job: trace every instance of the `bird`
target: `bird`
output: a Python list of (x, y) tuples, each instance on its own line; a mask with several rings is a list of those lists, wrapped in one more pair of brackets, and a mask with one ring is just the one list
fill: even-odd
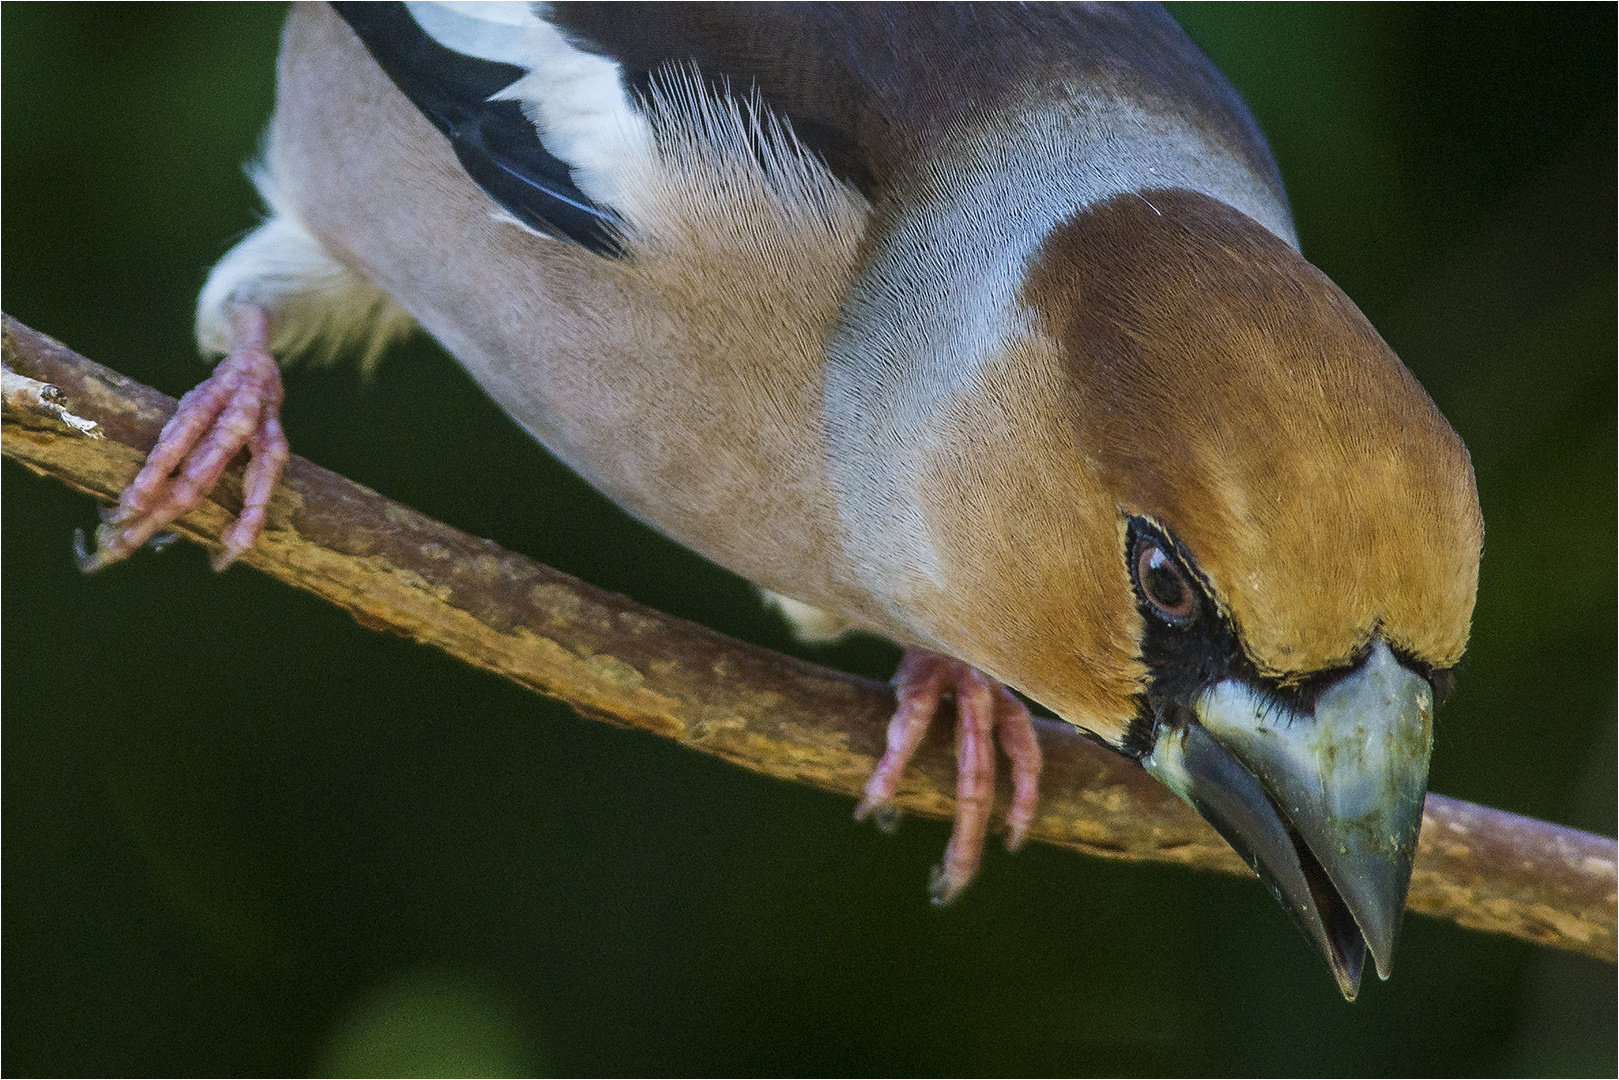
[(1354, 999), (1369, 955), (1388, 978), (1418, 839), (1437, 709), (1466, 648), (1484, 530), (1468, 450), (1422, 388), (1343, 291), (1303, 258), (1276, 161), (1239, 95), (1159, 5), (407, 3), (293, 5), (283, 36), (275, 108), (253, 176), (269, 216), (215, 265), (197, 303), (198, 343), (224, 359), (181, 405), (99, 533), (87, 570), (124, 559), (205, 498), (231, 459), (247, 449), (243, 511), (222, 538), (221, 569), (256, 542), (287, 453), (278, 358), (355, 347), (369, 360), (418, 326), (438, 340), (512, 418), (565, 464), (635, 517), (758, 586), (808, 642), (862, 630), (903, 646), (886, 746), (856, 813), (886, 826), (906, 766), (935, 721), (955, 716), (957, 818), (929, 893), (948, 903), (974, 878), (990, 828), (999, 749), (1011, 763), (1008, 847), (1020, 844), (1037, 810), (1040, 758), (1029, 701), (1142, 765), (1202, 815), (1250, 863)]

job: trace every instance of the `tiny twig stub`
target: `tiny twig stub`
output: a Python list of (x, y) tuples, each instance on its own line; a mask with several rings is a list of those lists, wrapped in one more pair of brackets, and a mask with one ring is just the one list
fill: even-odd
[(20, 410), (37, 414), (54, 416), (71, 430), (90, 438), (102, 438), (98, 423), (73, 414), (67, 407), (65, 395), (56, 386), (21, 375), (7, 366), (3, 370), (3, 399), (6, 410)]
[[(883, 684), (797, 661), (636, 604), (426, 517), (295, 456), (269, 505), (265, 536), (239, 560), (349, 610), (364, 626), (401, 633), (570, 704), (583, 715), (653, 732), (758, 772), (858, 798), (883, 752), (885, 726), (895, 707), (891, 689)], [(1408, 904), (1412, 910), (1608, 960), (1616, 960), (1616, 849), (1615, 840), (1429, 794)], [(105, 502), (114, 502), (138, 471), (176, 402), (110, 371), (6, 316), (3, 454)], [(1114, 858), (1175, 862), (1206, 870), (1247, 874), (1247, 866), (1197, 815), (1133, 763), (1086, 740), (1068, 725), (1039, 719), (1035, 725), (1044, 765), (1042, 800), (1027, 837)], [(954, 766), (947, 747), (925, 745), (892, 799), (904, 811), (945, 819), (953, 814)], [(240, 469), (235, 469), (206, 504), (176, 522), (176, 531), (216, 552), (241, 502)]]

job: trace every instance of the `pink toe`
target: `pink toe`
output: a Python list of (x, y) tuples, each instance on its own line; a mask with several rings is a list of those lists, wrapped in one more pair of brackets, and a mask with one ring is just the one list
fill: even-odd
[(1013, 795), (1007, 814), (1008, 847), (1015, 850), (1023, 841), (1037, 811), (1041, 755), (1030, 712), (1006, 687), (963, 662), (917, 648), (908, 648), (895, 676), (896, 712), (888, 727), (886, 751), (867, 784), (856, 817), (878, 816), (880, 825), (891, 824), (884, 816), (898, 818), (889, 805), (944, 696), (954, 690), (957, 716), (957, 775), (955, 819), (944, 859), (931, 875), (929, 891), (935, 903), (950, 903), (977, 873), (993, 812), (997, 741), (1012, 763)]
[(1011, 851), (1020, 847), (1037, 811), (1042, 757), (1031, 714), (1025, 705), (1005, 687), (999, 687), (996, 723), (999, 741), (1012, 764), (1013, 796), (1007, 815), (1008, 834), (1007, 847)]
[(269, 499), (290, 452), (277, 415), (284, 393), (278, 369), (266, 348), (269, 315), (261, 308), (246, 305), (232, 314), (233, 350), (206, 380), (183, 398), (134, 481), (128, 487), (98, 533), (98, 553), (86, 563), (96, 568), (126, 556), (207, 499), (232, 458), (244, 447), (250, 447), (249, 465), (244, 481), (244, 511), (224, 537), (225, 548), (215, 565), (226, 565), (253, 544), (262, 528)]
[(901, 778), (924, 738), (935, 716), (942, 693), (945, 671), (934, 655), (909, 649), (895, 677), (896, 711), (888, 725), (885, 752), (866, 785), (863, 799), (854, 814), (859, 821), (880, 811), (896, 793)]
[(993, 734), (996, 705), (996, 688), (985, 676), (961, 664), (957, 674), (957, 769), (956, 812), (951, 836), (942, 867), (931, 891), (936, 903), (947, 903), (971, 881), (980, 863), (993, 805), (995, 765)]

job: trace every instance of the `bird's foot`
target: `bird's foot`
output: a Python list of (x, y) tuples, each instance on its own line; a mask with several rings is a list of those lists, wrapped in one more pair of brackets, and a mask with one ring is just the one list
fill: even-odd
[(1029, 709), (1004, 686), (965, 663), (919, 648), (907, 648), (893, 681), (898, 706), (888, 728), (886, 751), (867, 784), (855, 818), (874, 817), (879, 827), (889, 832), (899, 820), (891, 802), (903, 773), (918, 748), (946, 695), (954, 695), (957, 715), (956, 746), (958, 770), (954, 827), (943, 862), (933, 870), (928, 891), (936, 904), (949, 903), (966, 887), (978, 868), (989, 825), (995, 786), (995, 736), (1011, 761), (1014, 791), (1007, 815), (1007, 850), (1018, 849), (1037, 808), (1041, 755)]
[(243, 482), (243, 510), (222, 537), (223, 549), (212, 564), (221, 571), (256, 542), (264, 524), (271, 495), (289, 456), (289, 447), (278, 417), (284, 389), (276, 363), (268, 350), (269, 315), (263, 308), (244, 305), (231, 314), (232, 350), (208, 378), (183, 397), (142, 468), (98, 529), (96, 551), (80, 562), (84, 571), (93, 571), (124, 558), (206, 500), (232, 458), (245, 446), (251, 454)]

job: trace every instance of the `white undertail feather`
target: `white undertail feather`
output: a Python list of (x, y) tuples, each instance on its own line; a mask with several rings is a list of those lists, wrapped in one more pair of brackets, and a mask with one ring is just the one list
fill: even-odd
[(388, 346), (411, 333), (415, 325), (411, 317), (377, 286), (332, 258), (277, 197), (273, 176), (262, 166), (253, 168), (251, 177), (270, 210), (270, 218), (231, 249), (212, 269), (199, 298), (196, 319), (196, 338), (204, 353), (223, 354), (230, 350), (228, 315), (234, 306), (245, 303), (261, 305), (271, 312), (271, 351), (282, 363), (306, 353), (323, 362), (351, 348), (360, 352), (362, 370), (371, 370)]
[(760, 593), (767, 606), (774, 607), (784, 618), (797, 641), (813, 645), (828, 644), (836, 641), (853, 629), (853, 624), (844, 617), (811, 606), (783, 595), (761, 588)]

